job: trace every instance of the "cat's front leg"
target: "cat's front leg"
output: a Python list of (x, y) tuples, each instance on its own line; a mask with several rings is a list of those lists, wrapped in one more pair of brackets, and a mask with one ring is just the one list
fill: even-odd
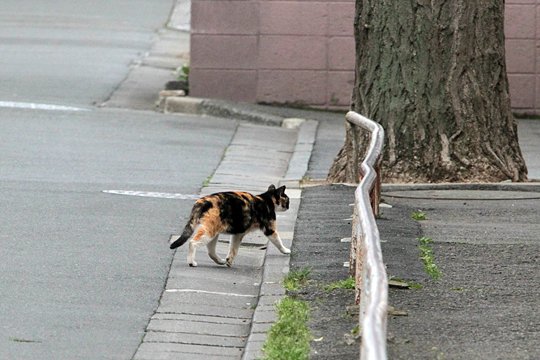
[(265, 232), (265, 234), (270, 241), (276, 246), (281, 253), (286, 254), (290, 254), (291, 250), (285, 247), (277, 231), (269, 230)]

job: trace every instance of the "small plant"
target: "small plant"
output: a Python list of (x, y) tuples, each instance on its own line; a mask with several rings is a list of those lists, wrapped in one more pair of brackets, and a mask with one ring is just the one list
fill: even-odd
[(203, 181), (202, 186), (203, 187), (207, 187), (209, 186), (212, 179), (212, 175), (210, 175)]
[(411, 218), (417, 221), (422, 221), (427, 219), (426, 213), (424, 211), (420, 210), (415, 210), (417, 211), (413, 211), (411, 215)]
[(267, 339), (263, 347), (264, 356), (263, 359), (268, 360), (308, 360), (310, 349), (309, 341), (313, 338), (307, 326), (309, 318), (309, 307), (305, 302), (294, 299), (290, 297), (284, 297), (276, 306), (276, 310), (278, 314), (278, 319), (269, 330)]
[(178, 80), (186, 83), (187, 86), (189, 83), (189, 77), (190, 69), (189, 65), (185, 64), (183, 65), (177, 69), (178, 76)]
[(426, 272), (432, 279), (437, 280), (442, 276), (442, 274), (439, 269), (435, 262), (432, 246), (433, 240), (428, 237), (422, 237), (418, 238), (420, 253), (420, 257), (424, 264), (424, 268)]
[(291, 271), (288, 273), (283, 282), (283, 285), (287, 291), (296, 291), (298, 290), (307, 283), (311, 270), (310, 268), (302, 268), (302, 269)]
[(332, 291), (336, 289), (355, 289), (355, 279), (351, 276), (346, 279), (340, 280), (327, 285), (323, 289), (328, 292)]
[(413, 281), (409, 282), (408, 281), (409, 287), (410, 289), (415, 290), (419, 290), (423, 288), (423, 286), (422, 284), (417, 282), (411, 282)]

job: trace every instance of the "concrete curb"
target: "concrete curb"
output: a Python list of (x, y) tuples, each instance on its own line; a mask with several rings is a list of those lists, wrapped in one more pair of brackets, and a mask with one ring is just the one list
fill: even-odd
[(516, 183), (505, 182), (501, 183), (449, 183), (427, 184), (382, 184), (382, 192), (408, 191), (423, 190), (481, 190), (504, 191), (513, 191), (536, 192), (540, 191), (540, 182)]
[(282, 185), (294, 186), (296, 188), (300, 188), (299, 183), (307, 172), (316, 137), (319, 122), (312, 120), (305, 120), (300, 124), (297, 140), (293, 154), (290, 160), (288, 169), (282, 181)]
[[(290, 257), (285, 257), (273, 246), (268, 246), (266, 251), (258, 303), (254, 313), (252, 325), (243, 355), (242, 360), (254, 360), (263, 357), (262, 348), (267, 338), (267, 332), (277, 319), (275, 305), (279, 301), (286, 295), (282, 282), (289, 271)], [(318, 122), (311, 120), (307, 120), (302, 122), (299, 128), (297, 140), (285, 177), (279, 184), (288, 186), (287, 193), (290, 198), (290, 209), (279, 217), (278, 225), (280, 234), (285, 246), (290, 248), (293, 240), (297, 216), (300, 207), (302, 191), (300, 187), (300, 181), (307, 171), (311, 154), (316, 137)]]
[(163, 111), (166, 113), (182, 113), (203, 115), (207, 115), (225, 118), (232, 118), (239, 120), (247, 121), (255, 124), (277, 126), (281, 126), (284, 118), (269, 114), (246, 108), (248, 104), (243, 106), (239, 104), (219, 100), (188, 97), (169, 97), (165, 99)]

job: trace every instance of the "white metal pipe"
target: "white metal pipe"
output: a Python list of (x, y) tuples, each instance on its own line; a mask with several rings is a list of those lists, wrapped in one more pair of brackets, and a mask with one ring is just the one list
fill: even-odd
[(362, 261), (362, 291), (360, 301), (360, 325), (362, 330), (361, 359), (366, 360), (387, 360), (386, 343), (387, 313), (388, 303), (388, 283), (386, 271), (383, 261), (379, 232), (371, 206), (369, 194), (376, 180), (375, 166), (381, 155), (384, 142), (384, 130), (381, 125), (353, 111), (346, 113), (346, 118), (348, 122), (371, 132), (370, 144), (364, 160), (361, 165), (363, 176), (355, 192), (355, 204), (359, 218), (356, 234), (361, 244), (363, 258), (355, 261)]

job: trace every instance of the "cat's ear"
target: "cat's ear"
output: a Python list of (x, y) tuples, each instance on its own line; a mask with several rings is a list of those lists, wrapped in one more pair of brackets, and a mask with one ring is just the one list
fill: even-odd
[(274, 184), (272, 184), (268, 187), (268, 191), (274, 191), (276, 189)]
[(282, 194), (284, 194), (286, 189), (286, 187), (284, 184), (283, 186), (279, 187), (276, 192), (281, 195)]

